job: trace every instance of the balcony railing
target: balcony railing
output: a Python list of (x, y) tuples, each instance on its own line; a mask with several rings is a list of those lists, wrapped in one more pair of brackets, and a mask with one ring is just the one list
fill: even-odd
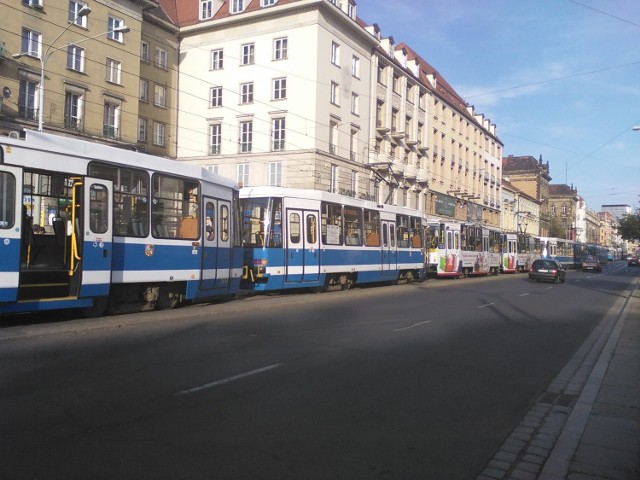
[(120, 135), (120, 131), (117, 127), (108, 125), (104, 125), (103, 128), (103, 136), (109, 138), (115, 139), (119, 139)]

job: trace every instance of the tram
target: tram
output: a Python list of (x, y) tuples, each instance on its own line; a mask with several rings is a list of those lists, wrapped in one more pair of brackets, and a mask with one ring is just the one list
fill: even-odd
[(264, 186), (243, 188), (240, 192), (240, 202), (242, 214), (242, 240), (244, 251), (244, 266), (241, 288), (256, 292), (309, 288), (319, 291), (346, 289), (358, 284), (411, 282), (423, 280), (425, 276), (424, 253), (424, 235), (426, 222), (417, 210), (389, 205), (378, 205), (373, 202), (316, 190)]
[(198, 167), (115, 147), (41, 132), (25, 131), (20, 138), (0, 138), (0, 314), (74, 308), (92, 317), (108, 311), (173, 308), (181, 302), (202, 301), (234, 296), (238, 292), (242, 268), (239, 213), (239, 190), (233, 182)]

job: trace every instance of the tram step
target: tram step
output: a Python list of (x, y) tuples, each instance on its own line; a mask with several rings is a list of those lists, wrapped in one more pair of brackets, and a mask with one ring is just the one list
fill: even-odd
[(42, 270), (24, 271), (20, 272), (20, 282), (18, 296), (19, 300), (30, 300), (42, 298), (51, 298), (64, 297), (69, 295), (69, 284), (70, 278), (67, 270)]

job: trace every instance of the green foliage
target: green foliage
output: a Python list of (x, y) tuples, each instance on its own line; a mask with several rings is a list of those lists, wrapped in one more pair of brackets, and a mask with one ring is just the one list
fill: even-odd
[(618, 221), (618, 232), (622, 239), (632, 241), (636, 240), (640, 241), (640, 209), (637, 209), (635, 213), (628, 214), (624, 214)]

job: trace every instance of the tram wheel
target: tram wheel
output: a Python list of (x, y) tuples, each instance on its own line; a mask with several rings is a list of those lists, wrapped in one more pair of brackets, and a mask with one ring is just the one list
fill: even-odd
[(79, 312), (83, 317), (88, 318), (96, 318), (102, 316), (107, 310), (109, 303), (109, 297), (106, 296), (102, 297), (98, 297), (94, 299), (94, 304), (90, 307), (80, 308)]
[(156, 300), (155, 305), (158, 310), (169, 310), (175, 308), (179, 302), (180, 296), (175, 287), (170, 285), (163, 285), (165, 284), (159, 286), (158, 296)]

